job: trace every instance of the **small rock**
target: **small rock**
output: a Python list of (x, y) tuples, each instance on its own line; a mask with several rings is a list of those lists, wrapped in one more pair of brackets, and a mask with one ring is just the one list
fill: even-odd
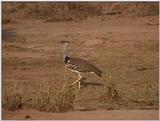
[(25, 119), (31, 118), (29, 115), (27, 115), (26, 114)]

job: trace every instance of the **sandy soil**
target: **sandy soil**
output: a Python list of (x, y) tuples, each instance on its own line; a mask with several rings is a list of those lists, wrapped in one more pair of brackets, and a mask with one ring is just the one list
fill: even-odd
[[(3, 25), (3, 31), (2, 60), (3, 64), (2, 66), (3, 82), (10, 81), (17, 81), (48, 80), (53, 81), (62, 80), (63, 76), (64, 68), (62, 57), (63, 56), (62, 49), (56, 46), (56, 43), (62, 40), (68, 40), (72, 43), (69, 46), (69, 55), (83, 58), (96, 65), (103, 71), (103, 77), (99, 78), (95, 76), (87, 75), (88, 79), (85, 81), (87, 86), (82, 89), (75, 101), (75, 107), (84, 107), (96, 110), (110, 108), (110, 106), (114, 109), (128, 109), (126, 110), (117, 110), (109, 111), (105, 110), (86, 112), (72, 112), (56, 114), (39, 112), (32, 110), (27, 110), (11, 112), (4, 110), (3, 113), (3, 119), (23, 119), (27, 115), (31, 116), (31, 119), (157, 119), (158, 117), (157, 111), (158, 107), (158, 61), (158, 16), (134, 17), (126, 17), (110, 16), (103, 18), (99, 17), (77, 22), (44, 22), (39, 20), (35, 21), (29, 20), (17, 20), (17, 23)], [(100, 93), (103, 89), (102, 85), (105, 83), (109, 76), (111, 75), (111, 81), (115, 84), (120, 95), (126, 101), (113, 104), (108, 103), (104, 104), (99, 103), (97, 99)], [(68, 72), (68, 79), (72, 81), (78, 77), (72, 73)], [(146, 24), (149, 22), (154, 24)]]
[(104, 110), (92, 111), (88, 111), (82, 112), (78, 111), (63, 113), (50, 113), (40, 112), (33, 110), (24, 110), (12, 112), (13, 111), (8, 111), (4, 110), (3, 113), (2, 118), (7, 120), (11, 119), (18, 120), (26, 119), (30, 119), (37, 120), (35, 119), (42, 120), (59, 120), (57, 119), (63, 120), (61, 119), (70, 120), (108, 120), (130, 120), (128, 119), (137, 120), (154, 120), (159, 119), (158, 114), (159, 113), (158, 110), (109, 110), (111, 111)]

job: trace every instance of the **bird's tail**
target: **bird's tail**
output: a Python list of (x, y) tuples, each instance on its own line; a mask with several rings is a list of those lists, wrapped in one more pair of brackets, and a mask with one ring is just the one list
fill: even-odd
[(102, 77), (102, 71), (100, 70), (98, 70), (95, 72), (98, 76)]
[(100, 69), (93, 65), (90, 66), (90, 67), (93, 72), (99, 76), (102, 77), (102, 71)]

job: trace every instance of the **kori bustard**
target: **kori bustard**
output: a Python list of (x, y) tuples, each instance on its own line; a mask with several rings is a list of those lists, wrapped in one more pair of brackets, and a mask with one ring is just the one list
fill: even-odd
[(77, 83), (79, 82), (79, 88), (80, 90), (82, 75), (81, 77), (81, 73), (87, 73), (85, 72), (94, 73), (97, 75), (101, 77), (102, 75), (102, 71), (99, 69), (94, 65), (90, 63), (85, 60), (80, 58), (76, 58), (70, 57), (67, 55), (67, 47), (69, 42), (67, 41), (61, 41), (56, 44), (61, 45), (62, 45), (64, 49), (64, 61), (65, 65), (69, 70), (78, 74), (78, 79), (71, 84), (70, 86), (72, 86)]

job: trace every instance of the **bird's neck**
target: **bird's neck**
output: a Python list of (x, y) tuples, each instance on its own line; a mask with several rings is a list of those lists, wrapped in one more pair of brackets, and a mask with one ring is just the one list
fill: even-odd
[(67, 45), (68, 47), (67, 43), (65, 43), (64, 48), (64, 63), (65, 61), (65, 60), (67, 56)]

